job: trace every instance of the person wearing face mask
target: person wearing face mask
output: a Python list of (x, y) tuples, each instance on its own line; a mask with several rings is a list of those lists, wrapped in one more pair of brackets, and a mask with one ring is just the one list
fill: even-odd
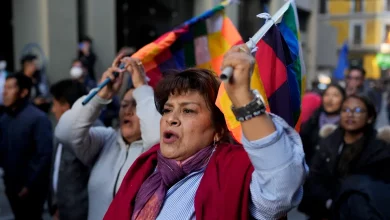
[(314, 112), (310, 119), (302, 125), (300, 134), (305, 152), (305, 158), (309, 166), (310, 165), (312, 158), (315, 153), (316, 149), (320, 139), (320, 135), (319, 132), (324, 125), (329, 124), (338, 124), (340, 119), (340, 115), (339, 114), (341, 109), (342, 103), (345, 98), (345, 92), (343, 88), (337, 84), (330, 84), (327, 88), (322, 95), (322, 103), (320, 108)]
[(89, 103), (84, 106), (82, 105), (83, 97), (76, 101), (72, 108), (63, 114), (56, 128), (55, 135), (58, 140), (66, 146), (71, 146), (75, 154), (84, 164), (92, 167), (88, 184), (88, 192), (89, 202), (88, 219), (93, 220), (102, 219), (109, 205), (116, 194), (127, 171), (137, 157), (159, 141), (159, 123), (161, 115), (155, 108), (153, 89), (147, 85), (145, 73), (141, 62), (135, 59), (127, 58), (122, 60), (126, 67), (126, 70), (120, 70), (118, 67), (121, 57), (117, 57), (114, 61), (112, 67), (107, 70), (103, 75), (101, 81), (105, 80), (112, 71), (118, 71), (122, 77), (124, 72), (131, 75), (134, 88), (129, 89), (125, 94), (121, 101), (120, 111), (119, 115), (120, 125), (119, 131), (109, 127), (91, 127), (94, 121), (98, 118), (101, 111), (107, 104), (109, 104), (118, 91), (122, 84), (122, 79), (117, 79), (111, 84), (101, 90)]
[(8, 75), (8, 73), (6, 69), (7, 65), (7, 63), (3, 56), (0, 56), (0, 117), (4, 110), (3, 99), (3, 95), (4, 87), (7, 75)]
[[(361, 95), (351, 95), (343, 102), (340, 115), (340, 127), (333, 125), (327, 132), (323, 132), (323, 138), (319, 144), (319, 150), (315, 154), (310, 169), (309, 176), (304, 186), (304, 196), (299, 208), (300, 211), (304, 212), (314, 220), (318, 219), (333, 219), (332, 216), (333, 201), (336, 199), (341, 187), (346, 179), (354, 175), (363, 175), (386, 184), (390, 184), (390, 175), (389, 171), (390, 163), (390, 144), (389, 136), (382, 134), (390, 129), (390, 128), (381, 129), (379, 133), (374, 127), (377, 114), (374, 105), (368, 97)], [(361, 203), (349, 208), (357, 210), (368, 208)], [(358, 219), (379, 219), (370, 217)], [(375, 206), (372, 208), (380, 208), (380, 206)], [(390, 191), (384, 192), (390, 195)]]
[(75, 59), (72, 64), (72, 69), (71, 67), (70, 73), (71, 79), (78, 81), (83, 84), (86, 88), (88, 92), (92, 89), (96, 87), (96, 82), (92, 79), (90, 77), (86, 69), (80, 59)]

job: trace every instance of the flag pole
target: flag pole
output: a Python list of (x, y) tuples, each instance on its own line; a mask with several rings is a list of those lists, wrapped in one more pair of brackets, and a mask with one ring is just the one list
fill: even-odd
[[(254, 36), (247, 41), (246, 44), (250, 51), (254, 50), (255, 49), (257, 44), (264, 36), (273, 25), (282, 17), (289, 7), (291, 3), (291, 0), (289, 0), (276, 12), (272, 18), (266, 20), (265, 24), (254, 34)], [(223, 69), (221, 75), (220, 74), (220, 79), (225, 82), (229, 82), (230, 79), (233, 73), (233, 68), (229, 66)]]

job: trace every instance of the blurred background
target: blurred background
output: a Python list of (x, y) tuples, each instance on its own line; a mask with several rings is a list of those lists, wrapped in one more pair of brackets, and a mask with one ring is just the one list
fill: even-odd
[[(13, 71), (20, 67), (18, 61), (22, 55), (32, 50), (38, 55), (46, 70), (49, 81), (57, 81), (68, 76), (69, 62), (75, 55), (75, 48), (84, 35), (93, 39), (94, 52), (99, 56), (96, 65), (96, 72), (100, 73), (111, 61), (113, 56), (123, 47), (130, 47), (136, 50), (148, 43), (173, 27), (217, 4), (219, 0), (145, 0), (141, 1), (119, 0), (114, 1), (94, 0), (71, 0), (67, 1), (53, 0), (1, 0), (0, 5), (0, 25), (2, 29), (0, 48), (7, 61), (9, 70)], [(351, 64), (363, 66), (366, 70), (368, 78), (378, 79), (385, 73), (390, 65), (389, 50), (390, 12), (390, 0), (297, 0), (302, 42), (308, 74), (308, 83), (322, 74), (330, 76), (337, 63), (338, 52), (344, 43), (348, 43), (350, 53), (348, 57)], [(230, 6), (227, 13), (239, 30), (244, 39), (248, 39), (261, 25), (263, 21), (254, 17), (260, 12), (274, 12), (283, 4), (283, 0), (241, 0), (239, 4)]]
[[(87, 36), (91, 39), (96, 59), (94, 70), (96, 74), (96, 78), (100, 78), (101, 73), (111, 64), (113, 58), (121, 49), (125, 48), (132, 53), (184, 21), (218, 4), (220, 0), (145, 0), (139, 1), (118, 0), (0, 0), (0, 55), (7, 61), (7, 71), (16, 72), (21, 68), (19, 60), (25, 55), (32, 53), (37, 55), (40, 69), (47, 77), (48, 82), (52, 83), (69, 77), (69, 70), (72, 65), (71, 61), (77, 56), (78, 46)], [(303, 51), (307, 72), (307, 89), (324, 89), (326, 84), (329, 84), (339, 61), (339, 54), (347, 47), (345, 56), (349, 65), (364, 67), (367, 72), (366, 79), (371, 80), (378, 80), (387, 76), (390, 68), (390, 0), (296, 0), (299, 18)], [(283, 4), (285, 0), (241, 0), (239, 4), (235, 4), (228, 7), (227, 14), (239, 30), (245, 41), (262, 26), (263, 20), (255, 17), (262, 12), (274, 13)], [(4, 196), (0, 196), (0, 219), (9, 219), (11, 214)], [(294, 219), (304, 219), (298, 214), (292, 214)], [(387, 116), (381, 116), (385, 122)], [(4, 192), (0, 184), (0, 193)]]

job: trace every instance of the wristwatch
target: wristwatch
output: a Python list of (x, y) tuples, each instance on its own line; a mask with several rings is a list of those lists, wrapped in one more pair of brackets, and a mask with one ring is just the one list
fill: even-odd
[(249, 120), (254, 117), (256, 117), (265, 113), (266, 112), (266, 108), (264, 102), (264, 100), (260, 93), (256, 90), (251, 90), (255, 96), (253, 100), (245, 106), (238, 108), (237, 108), (233, 106), (231, 108), (235, 116), (237, 121), (242, 122)]

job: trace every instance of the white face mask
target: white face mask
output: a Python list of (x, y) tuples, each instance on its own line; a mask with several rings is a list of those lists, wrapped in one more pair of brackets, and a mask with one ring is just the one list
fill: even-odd
[(3, 61), (0, 61), (0, 71), (5, 70), (7, 66), (7, 62), (5, 60), (1, 60)]
[(70, 73), (72, 79), (79, 79), (83, 74), (83, 69), (80, 67), (75, 66), (71, 68)]

